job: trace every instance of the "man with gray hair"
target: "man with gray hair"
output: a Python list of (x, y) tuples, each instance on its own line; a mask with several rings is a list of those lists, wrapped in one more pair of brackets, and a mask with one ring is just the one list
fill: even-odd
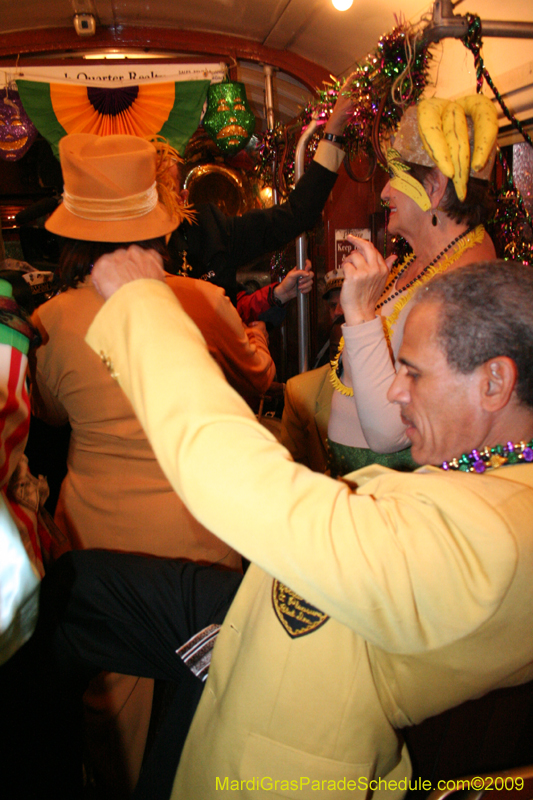
[(498, 355), (505, 355), (515, 363), (518, 372), (516, 390), (519, 398), (528, 405), (533, 405), (533, 308), (526, 302), (533, 273), (532, 267), (505, 261), (467, 267), (451, 279), (430, 282), (417, 297), (418, 302), (429, 302), (438, 303), (440, 307), (438, 339), (450, 366), (464, 374), (471, 373), (480, 365)]
[(216, 640), (208, 676), (190, 725), (181, 735), (185, 740), (171, 795), (176, 800), (210, 800), (226, 788), (247, 799), (266, 794), (303, 798), (346, 796), (398, 798), (410, 787), (410, 764), (399, 730), (494, 689), (523, 683), (533, 678), (533, 643), (531, 639), (533, 556), (533, 396), (529, 386), (533, 325), (533, 271), (527, 266), (502, 262), (468, 266), (434, 280), (421, 294), (409, 316), (389, 400), (399, 404), (415, 460), (426, 467), (404, 474), (374, 464), (336, 481), (293, 462), (286, 450), (259, 424), (210, 359), (201, 335), (165, 286), (157, 256), (131, 248), (100, 259), (92, 275), (97, 289), (108, 299), (88, 332), (87, 341), (115, 374), (139, 416), (164, 471), (194, 515), (252, 562), (242, 581), (216, 569), (110, 553), (74, 553), (58, 564), (65, 596), (53, 637), (59, 651), (93, 667), (169, 674), (187, 668), (175, 653), (202, 627)]

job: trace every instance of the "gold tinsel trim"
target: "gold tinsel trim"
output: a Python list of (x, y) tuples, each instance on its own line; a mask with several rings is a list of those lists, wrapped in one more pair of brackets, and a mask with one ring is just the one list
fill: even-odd
[(339, 362), (344, 346), (344, 338), (341, 336), (336, 356), (330, 361), (331, 369), (329, 378), (335, 390), (346, 396), (352, 397), (354, 393), (352, 388), (348, 387), (344, 384), (342, 382), (337, 374)]
[[(398, 316), (417, 289), (432, 277), (443, 272), (452, 264), (459, 259), (465, 251), (482, 242), (485, 231), (483, 225), (479, 225), (458, 243), (455, 250), (439, 263), (428, 270), (421, 278), (417, 280), (395, 304), (393, 309), (389, 315), (381, 317), (385, 335), (389, 344), (391, 339), (393, 325), (397, 322)], [(335, 390), (346, 396), (353, 396), (353, 389), (343, 384), (338, 375), (339, 362), (344, 348), (344, 337), (340, 338), (337, 354), (330, 362), (331, 366), (329, 379)], [(413, 257), (412, 254), (405, 258), (398, 269), (399, 273)], [(388, 290), (392, 286), (390, 282), (384, 291)]]

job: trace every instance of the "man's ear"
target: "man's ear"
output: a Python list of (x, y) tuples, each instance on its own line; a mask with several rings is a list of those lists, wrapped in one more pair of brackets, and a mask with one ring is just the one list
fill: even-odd
[(508, 404), (515, 389), (518, 375), (518, 371), (515, 363), (511, 358), (504, 356), (499, 356), (488, 360), (481, 366), (483, 378), (482, 385), (482, 404), (486, 411), (497, 411), (503, 408)]

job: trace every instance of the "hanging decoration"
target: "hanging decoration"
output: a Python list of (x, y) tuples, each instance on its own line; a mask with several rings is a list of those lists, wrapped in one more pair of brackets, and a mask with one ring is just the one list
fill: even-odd
[[(488, 223), (487, 228), (499, 254), (502, 258), (518, 260), (529, 264), (533, 263), (533, 221), (526, 208), (520, 192), (514, 183), (511, 170), (502, 152), (498, 151), (498, 158), (503, 174), (501, 187), (495, 191), (495, 213)], [(533, 141), (518, 119), (512, 115), (492, 80), (481, 55), (482, 42), (481, 31), (481, 21), (478, 16), (467, 14), (468, 29), (462, 43), (473, 53), (476, 72), (477, 93), (482, 93), (484, 80), (492, 91), (503, 113), (531, 148)]]
[(517, 260), (529, 264), (533, 264), (533, 221), (525, 206), (522, 195), (514, 183), (512, 173), (503, 153), (499, 151), (497, 156), (503, 172), (502, 186), (495, 192), (495, 211), (492, 217), (488, 222), (486, 227), (495, 245), (496, 250), (499, 256), (505, 259)]
[(276, 251), (271, 257), (270, 264), (271, 282), (280, 281), (286, 276), (290, 268), (287, 263), (287, 249), (286, 249)]
[[(422, 44), (420, 29), (402, 22), (389, 33), (381, 37), (375, 50), (367, 55), (355, 70), (350, 92), (355, 104), (355, 112), (344, 133), (350, 149), (371, 154), (376, 144), (375, 122), (379, 123), (380, 135), (390, 136), (396, 128), (406, 107), (415, 103), (422, 94), (427, 84), (431, 57), (428, 44)], [(309, 120), (313, 114), (326, 121), (332, 110), (342, 85), (337, 79), (332, 84), (327, 84), (305, 111), (304, 118)]]
[[(276, 187), (283, 198), (287, 194), (287, 187), (294, 185), (295, 157), (296, 143), (293, 137), (289, 139), (287, 129), (283, 124), (278, 122), (272, 130), (267, 130), (261, 135), (259, 144), (256, 153), (256, 177), (266, 186)], [(280, 181), (285, 188), (280, 191)]]
[[(288, 127), (278, 122), (274, 129), (265, 132), (257, 149), (255, 170), (257, 178), (262, 181), (263, 185), (275, 188), (280, 199), (286, 198), (294, 185), (296, 145), (302, 129), (298, 122)], [(304, 169), (306, 169), (312, 159), (320, 137), (313, 133), (304, 154)]]
[(224, 154), (233, 155), (244, 148), (248, 142), (255, 129), (255, 117), (248, 104), (244, 83), (224, 81), (222, 83), (210, 85), (207, 100), (207, 109), (203, 121), (204, 128), (210, 137)]
[(209, 80), (146, 83), (109, 88), (98, 85), (82, 85), (74, 83), (49, 83), (17, 79), (17, 85), (24, 108), (41, 134), (51, 145), (53, 151), (57, 157), (59, 140), (68, 133), (93, 133), (98, 135), (121, 134), (130, 134), (144, 137), (160, 135), (167, 139), (178, 152), (183, 152), (188, 141), (198, 126), (209, 86)]
[(511, 123), (514, 128), (518, 130), (528, 144), (533, 147), (533, 141), (518, 119), (512, 115), (505, 103), (501, 95), (494, 84), (490, 75), (484, 64), (481, 54), (482, 41), (481, 34), (481, 21), (479, 17), (471, 14), (465, 14), (468, 24), (468, 29), (462, 43), (471, 51), (474, 57), (474, 62), (476, 70), (476, 86), (478, 94), (482, 92), (484, 79), (491, 89), (498, 102), (504, 114)]
[(0, 158), (6, 161), (17, 161), (23, 157), (33, 143), (37, 135), (37, 130), (26, 112), (16, 89), (12, 89), (7, 86), (0, 93)]
[[(381, 37), (375, 50), (369, 53), (355, 70), (350, 92), (355, 102), (355, 113), (344, 132), (348, 157), (354, 160), (363, 155), (373, 160), (375, 148), (379, 146), (379, 137), (391, 135), (397, 127), (405, 107), (414, 103), (422, 94), (427, 84), (431, 56), (428, 45), (424, 45), (421, 40), (422, 29), (401, 22), (389, 33)], [(332, 76), (331, 82), (325, 82), (323, 87), (306, 107), (298, 119), (304, 130), (314, 117), (319, 123), (307, 146), (307, 156), (311, 159), (322, 136), (321, 129), (331, 113), (341, 90), (343, 83)], [(264, 134), (262, 146), (259, 151), (258, 174), (265, 182), (272, 181), (268, 176), (274, 155), (280, 152), (280, 145), (283, 141), (283, 133), (277, 128)], [(284, 176), (287, 184), (291, 184), (293, 179), (295, 146), (291, 143), (284, 155)]]

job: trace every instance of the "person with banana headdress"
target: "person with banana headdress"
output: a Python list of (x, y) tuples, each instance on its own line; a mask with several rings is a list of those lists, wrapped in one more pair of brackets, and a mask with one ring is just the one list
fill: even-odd
[(396, 469), (413, 468), (408, 442), (398, 409), (387, 401), (387, 391), (395, 375), (395, 359), (401, 343), (404, 324), (415, 292), (435, 275), (495, 257), (494, 246), (483, 225), (490, 211), (488, 180), (494, 165), (498, 127), (496, 110), (490, 100), (481, 94), (452, 101), (436, 98), (422, 100), (405, 112), (387, 155), (390, 177), (382, 192), (382, 198), (389, 208), (388, 233), (404, 237), (413, 251), (397, 263), (394, 256), (384, 259), (370, 242), (354, 237), (348, 237), (354, 248), (343, 263), (345, 278), (340, 299), (345, 319), (339, 351), (331, 363), (331, 378), (334, 388), (328, 434), (331, 474), (341, 475), (376, 461)]

